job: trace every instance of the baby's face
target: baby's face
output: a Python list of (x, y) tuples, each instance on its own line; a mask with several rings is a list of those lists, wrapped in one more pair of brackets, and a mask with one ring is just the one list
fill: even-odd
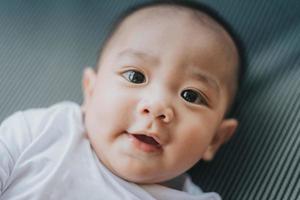
[(217, 32), (205, 25), (199, 24), (187, 17), (174, 17), (150, 16), (145, 10), (127, 19), (107, 47), (101, 59), (99, 71), (96, 73), (90, 69), (86, 70), (83, 79), (85, 98), (83, 106), (86, 130), (92, 146), (101, 162), (115, 174), (127, 180), (139, 183), (157, 183), (170, 179), (184, 172), (201, 159), (210, 160), (221, 144), (231, 136), (237, 124), (236, 120), (223, 118), (230, 100), (230, 88), (228, 79), (232, 78), (237, 61), (237, 57), (230, 40), (222, 33)]

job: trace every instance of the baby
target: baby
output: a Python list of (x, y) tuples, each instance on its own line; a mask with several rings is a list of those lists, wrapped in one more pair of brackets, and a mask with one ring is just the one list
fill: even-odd
[(191, 199), (221, 199), (215, 192), (205, 193), (198, 188), (185, 173), (189, 169), (200, 160), (211, 160), (221, 145), (232, 136), (238, 124), (236, 119), (226, 117), (234, 101), (238, 88), (241, 71), (241, 56), (238, 43), (223, 21), (205, 6), (183, 1), (178, 3), (153, 2), (139, 6), (126, 13), (116, 25), (104, 44), (99, 57), (96, 70), (89, 68), (85, 69), (83, 76), (84, 103), (80, 106), (71, 102), (63, 102), (44, 109), (34, 109), (16, 113), (2, 123), (0, 129), (0, 199), (31, 199), (82, 199)]

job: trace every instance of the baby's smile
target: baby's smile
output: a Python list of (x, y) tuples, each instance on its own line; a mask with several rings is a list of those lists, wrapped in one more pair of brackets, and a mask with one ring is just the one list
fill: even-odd
[(128, 135), (130, 140), (135, 147), (142, 151), (151, 153), (152, 152), (157, 152), (162, 151), (162, 147), (161, 142), (160, 142), (158, 137), (155, 136), (155, 134), (139, 132), (135, 133), (127, 133)]

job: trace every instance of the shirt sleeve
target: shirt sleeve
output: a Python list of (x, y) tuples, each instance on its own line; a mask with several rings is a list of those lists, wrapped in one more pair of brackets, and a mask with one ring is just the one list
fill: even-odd
[(19, 156), (27, 145), (31, 138), (28, 135), (28, 128), (26, 124), (22, 113), (20, 112), (14, 114), (5, 120), (0, 126), (0, 197), (5, 189), (7, 188), (8, 181), (14, 167), (15, 163)]

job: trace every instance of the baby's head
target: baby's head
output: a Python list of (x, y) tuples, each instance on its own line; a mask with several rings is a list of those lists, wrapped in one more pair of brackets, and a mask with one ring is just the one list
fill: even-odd
[(140, 183), (159, 183), (173, 178), (185, 172), (200, 160), (211, 160), (220, 146), (230, 138), (236, 129), (238, 123), (236, 119), (225, 117), (234, 100), (237, 89), (240, 70), (240, 55), (234, 38), (217, 18), (211, 16), (211, 12), (204, 8), (197, 9), (182, 5), (187, 3), (172, 4), (160, 3), (152, 3), (134, 10), (124, 17), (108, 38), (101, 52), (97, 65), (97, 70), (86, 69), (83, 76), (84, 101), (82, 108), (85, 115), (85, 125), (88, 137), (95, 152), (103, 164), (115, 174), (129, 181)]

